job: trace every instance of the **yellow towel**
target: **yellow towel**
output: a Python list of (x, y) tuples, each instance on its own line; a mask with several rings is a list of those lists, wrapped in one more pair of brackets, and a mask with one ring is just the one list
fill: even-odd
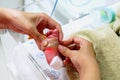
[[(106, 25), (98, 27), (95, 29), (88, 29), (80, 30), (77, 32), (69, 36), (76, 35), (74, 36), (78, 36), (84, 38), (92, 42), (94, 46), (94, 49), (96, 53), (96, 57), (99, 65), (100, 67), (101, 72), (102, 80), (120, 80), (120, 39), (118, 35), (120, 35), (120, 17), (119, 19), (120, 14), (117, 14), (116, 20), (111, 24), (110, 25)], [(75, 80), (74, 78), (73, 80)]]

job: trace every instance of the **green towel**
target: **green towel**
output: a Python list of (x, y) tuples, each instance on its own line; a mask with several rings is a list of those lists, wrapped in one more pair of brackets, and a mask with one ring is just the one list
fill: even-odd
[[(73, 35), (81, 37), (88, 40), (93, 43), (95, 52), (96, 52), (96, 56), (98, 63), (100, 67), (101, 72), (102, 80), (120, 80), (120, 37), (119, 39), (120, 31), (119, 33), (120, 29), (120, 19), (119, 17), (120, 15), (117, 15), (116, 19), (113, 23), (109, 25), (105, 25), (103, 26), (97, 27), (94, 29), (84, 29), (80, 30), (77, 32), (69, 36), (72, 36)], [(74, 78), (73, 80), (75, 80)]]

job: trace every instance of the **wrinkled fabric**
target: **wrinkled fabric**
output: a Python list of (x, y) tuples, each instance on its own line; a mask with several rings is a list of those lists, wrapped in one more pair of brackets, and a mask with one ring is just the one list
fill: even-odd
[[(69, 38), (71, 36), (78, 36), (82, 38), (86, 39), (91, 42), (93, 43), (95, 52), (96, 53), (96, 57), (100, 68), (102, 80), (119, 80), (120, 78), (120, 37), (119, 39), (120, 31), (120, 17), (119, 17), (120, 15), (117, 15), (116, 18), (116, 20), (112, 23), (108, 25), (104, 25), (92, 28), (92, 27), (93, 27), (94, 26), (90, 25), (87, 26), (91, 27), (91, 28), (85, 28), (85, 26), (79, 28), (79, 31), (76, 32), (70, 35), (69, 34)], [(72, 80), (74, 80), (73, 78)]]

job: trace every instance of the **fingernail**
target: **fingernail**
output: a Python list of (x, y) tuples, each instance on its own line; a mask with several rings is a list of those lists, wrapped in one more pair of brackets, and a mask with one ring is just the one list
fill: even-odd
[(43, 43), (43, 46), (47, 46), (48, 42), (47, 41), (43, 41), (42, 45)]
[(58, 46), (59, 49), (63, 49), (65, 47), (61, 45)]

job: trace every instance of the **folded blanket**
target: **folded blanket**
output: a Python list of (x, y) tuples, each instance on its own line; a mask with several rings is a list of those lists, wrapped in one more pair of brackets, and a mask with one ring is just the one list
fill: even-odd
[[(94, 47), (94, 48), (96, 55), (97, 60), (100, 67), (101, 72), (102, 80), (119, 80), (120, 78), (120, 37), (119, 39), (120, 31), (120, 14), (117, 14), (116, 19), (112, 24), (108, 25), (106, 25), (93, 28), (95, 29), (79, 29), (81, 28), (83, 27), (81, 27), (78, 29), (80, 30), (76, 32), (68, 36), (78, 36), (88, 40), (93, 43)], [(71, 80), (76, 80), (75, 78)], [(88, 26), (92, 27), (91, 25)]]

